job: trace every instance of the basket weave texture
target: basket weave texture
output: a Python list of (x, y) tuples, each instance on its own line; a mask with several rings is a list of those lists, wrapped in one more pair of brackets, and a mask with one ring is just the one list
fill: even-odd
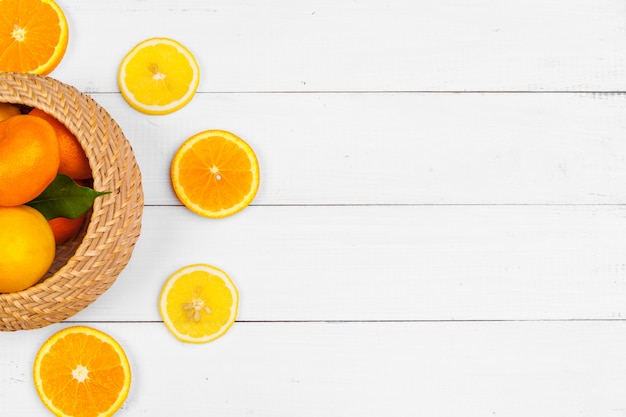
[(0, 101), (41, 109), (61, 121), (78, 139), (85, 151), (92, 169), (94, 190), (111, 192), (95, 199), (90, 218), (76, 237), (67, 243), (57, 247), (56, 258), (49, 272), (37, 285), (20, 292), (0, 294), (0, 331), (8, 331), (39, 328), (65, 320), (88, 306), (110, 287), (127, 264), (140, 233), (143, 204), (143, 195), (140, 170), (136, 162), (132, 148), (118, 125), (104, 109), (89, 96), (68, 85), (49, 77), (19, 73), (0, 73)]

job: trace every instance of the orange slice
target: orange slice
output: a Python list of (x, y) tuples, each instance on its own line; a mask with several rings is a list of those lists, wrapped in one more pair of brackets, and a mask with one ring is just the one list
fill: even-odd
[(171, 179), (174, 191), (181, 202), (195, 213), (212, 218), (221, 218), (238, 212), (250, 204), (257, 192), (260, 180), (259, 166), (255, 153), (247, 143), (237, 136), (229, 132), (221, 130), (208, 130), (197, 134), (186, 140), (177, 151), (171, 164)]
[(159, 309), (165, 325), (174, 336), (181, 341), (189, 343), (206, 343), (216, 339), (225, 334), (235, 321), (238, 308), (238, 291), (229, 276), (223, 271), (213, 266), (202, 264), (193, 264), (182, 268), (169, 277), (162, 289), (159, 302)]
[(151, 38), (141, 42), (131, 49), (121, 62), (118, 74), (118, 84), (122, 95), (129, 104), (138, 111), (148, 114), (159, 115), (171, 113), (185, 106), (192, 98), (198, 88), (200, 72), (198, 64), (191, 52), (177, 41), (166, 38)]
[(122, 347), (110, 336), (98, 330), (81, 325), (64, 329), (53, 335), (41, 346), (34, 363), (34, 381), (36, 389), (45, 406), (58, 417), (107, 417), (113, 415), (120, 407), (127, 397), (131, 381), (130, 366)]
[(0, 71), (27, 72), (44, 75), (49, 74), (61, 61), (67, 48), (69, 32), (66, 18), (60, 7), (53, 0), (1, 0), (0, 5)]

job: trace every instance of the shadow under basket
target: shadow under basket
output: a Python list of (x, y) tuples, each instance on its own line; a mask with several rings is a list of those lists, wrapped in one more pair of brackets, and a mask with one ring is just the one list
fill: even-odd
[(141, 174), (132, 149), (120, 128), (107, 112), (89, 96), (53, 78), (23, 73), (0, 73), (0, 102), (12, 103), (25, 108), (38, 108), (53, 116), (65, 125), (78, 139), (87, 155), (92, 171), (94, 190), (111, 192), (96, 198), (92, 209), (79, 233), (71, 240), (57, 247), (56, 257), (50, 270), (39, 283), (23, 291), (0, 294), (0, 331), (9, 331), (39, 328), (65, 320), (87, 307), (111, 286), (129, 261), (140, 232), (143, 207), (143, 193), (141, 183)]

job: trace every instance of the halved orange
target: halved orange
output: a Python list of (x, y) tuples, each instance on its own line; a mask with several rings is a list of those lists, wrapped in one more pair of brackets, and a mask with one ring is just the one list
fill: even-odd
[(124, 350), (112, 337), (98, 330), (83, 326), (74, 326), (62, 330), (53, 335), (41, 346), (34, 363), (34, 385), (44, 405), (55, 415), (61, 417), (107, 417), (113, 415), (121, 406), (127, 397), (130, 388), (131, 374), (129, 363)]
[(181, 341), (189, 343), (205, 343), (216, 339), (225, 334), (235, 321), (238, 309), (238, 291), (230, 277), (222, 270), (213, 266), (205, 264), (194, 264), (183, 267), (170, 276), (164, 285), (159, 299), (159, 310), (165, 325), (175, 337)]
[(221, 218), (238, 212), (250, 204), (257, 192), (260, 181), (260, 172), (257, 158), (251, 147), (242, 139), (230, 132), (219, 130), (208, 130), (196, 134), (185, 141), (176, 152), (171, 165), (171, 179), (174, 191), (181, 202), (192, 211), (203, 216), (213, 218)]
[(62, 9), (52, 0), (1, 0), (0, 5), (0, 71), (27, 72), (44, 75), (49, 74), (61, 61), (66, 51), (69, 34), (68, 24)]

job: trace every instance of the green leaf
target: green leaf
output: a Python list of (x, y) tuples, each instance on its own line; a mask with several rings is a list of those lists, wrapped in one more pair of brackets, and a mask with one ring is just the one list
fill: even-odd
[(109, 192), (104, 192), (96, 191), (91, 188), (81, 186), (68, 176), (62, 174), (58, 174), (51, 184), (37, 197), (27, 204), (42, 213), (47, 220), (50, 220), (57, 217), (64, 217), (72, 219), (79, 217), (88, 211), (92, 206), (95, 198), (102, 195), (109, 194)]

